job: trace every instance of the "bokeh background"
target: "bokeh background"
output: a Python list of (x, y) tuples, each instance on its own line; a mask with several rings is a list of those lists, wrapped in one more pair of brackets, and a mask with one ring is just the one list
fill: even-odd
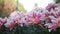
[[(59, 4), (60, 7), (60, 0), (18, 0), (18, 10), (24, 12), (24, 13), (29, 12), (29, 11), (34, 8), (37, 7), (36, 5), (38, 5), (40, 7), (44, 8), (45, 6), (47, 6), (48, 4), (53, 2), (53, 3), (56, 3)], [(9, 14), (16, 10), (16, 6), (17, 6), (17, 0), (0, 0), (0, 17), (5, 17), (5, 16), (9, 16)], [(36, 5), (35, 4), (36, 4)]]

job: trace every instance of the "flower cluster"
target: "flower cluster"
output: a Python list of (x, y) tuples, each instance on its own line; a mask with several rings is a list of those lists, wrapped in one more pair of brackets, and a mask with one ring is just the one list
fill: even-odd
[[(2, 25), (5, 25), (5, 27), (12, 29), (16, 26), (15, 25), (23, 26), (23, 24), (28, 25), (32, 25), (36, 24), (44, 28), (48, 28), (49, 31), (54, 30), (59, 27), (60, 27), (60, 9), (59, 9), (57, 4), (56, 4), (50, 3), (52, 4), (47, 4), (49, 5), (45, 8), (47, 9), (37, 8), (39, 9), (34, 9), (30, 12), (25, 14), (21, 12), (17, 11), (12, 12), (8, 18), (3, 18), (5, 19), (0, 18), (0, 27), (1, 29)], [(43, 24), (45, 25), (42, 25)], [(43, 27), (44, 26), (46, 27)]]
[(21, 27), (23, 23), (21, 22), (23, 21), (21, 21), (24, 16), (25, 15), (21, 12), (17, 11), (18, 12), (14, 11), (15, 12), (11, 13), (9, 18), (7, 19), (7, 23), (5, 23), (5, 26), (11, 29), (13, 29), (15, 25), (20, 25)]
[(46, 17), (45, 21), (46, 19), (45, 23), (46, 22), (45, 26), (49, 28), (49, 31), (54, 30), (59, 27), (60, 27), (60, 22), (59, 24), (60, 18), (60, 10), (57, 5), (58, 4), (50, 4), (47, 6), (47, 10), (48, 10), (45, 14), (45, 19)]

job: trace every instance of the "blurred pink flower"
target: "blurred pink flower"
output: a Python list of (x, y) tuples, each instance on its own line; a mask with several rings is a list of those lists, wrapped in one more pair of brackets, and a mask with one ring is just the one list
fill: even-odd
[(56, 23), (52, 24), (54, 23), (46, 23), (45, 25), (48, 29), (49, 30), (55, 30), (57, 28), (57, 24)]
[(57, 6), (57, 4), (51, 3), (49, 4), (48, 5), (46, 8), (49, 12), (51, 9), (55, 9)]
[(60, 12), (59, 10), (56, 14), (57, 17), (60, 17)]
[(6, 19), (4, 18), (5, 19), (1, 18), (0, 19), (0, 30), (5, 23), (6, 23)]
[(41, 19), (41, 14), (37, 12), (31, 12), (31, 14), (27, 14), (26, 21), (28, 24), (41, 24), (41, 22), (40, 17)]
[(12, 29), (16, 26), (14, 25), (20, 25), (20, 26), (24, 23), (20, 22), (23, 20), (21, 20), (24, 16), (25, 15), (21, 12), (17, 11), (12, 13), (11, 13), (10, 17), (7, 19), (7, 23), (4, 25), (8, 28)]
[(56, 28), (60, 27), (60, 19), (58, 18), (54, 20), (52, 20), (52, 23), (46, 23), (45, 25), (48, 29), (49, 27), (49, 31), (54, 30), (56, 30)]
[(23, 12), (16, 11), (12, 13), (11, 12), (10, 18), (11, 18), (16, 22), (18, 22), (16, 23), (20, 25), (22, 22), (21, 21), (24, 16), (25, 16)]
[(15, 20), (9, 19), (7, 19), (7, 23), (4, 24), (5, 26), (6, 27), (10, 29), (10, 30), (13, 29), (16, 24), (14, 21)]

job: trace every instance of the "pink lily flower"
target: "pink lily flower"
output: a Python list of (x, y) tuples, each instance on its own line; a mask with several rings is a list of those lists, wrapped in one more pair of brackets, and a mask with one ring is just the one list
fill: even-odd
[(57, 4), (51, 3), (49, 4), (48, 5), (46, 8), (49, 12), (51, 9), (55, 9), (57, 6)]
[(5, 25), (8, 29), (9, 27), (11, 31), (15, 26), (16, 25), (20, 25), (20, 26), (24, 23), (20, 22), (23, 20), (21, 20), (24, 16), (24, 14), (20, 12), (16, 11), (17, 12), (13, 12), (7, 20), (7, 23)]
[(4, 19), (0, 18), (0, 30), (5, 23), (6, 23), (6, 19)]
[(41, 15), (42, 14), (33, 12), (29, 15), (28, 13), (26, 20), (27, 23), (30, 24), (41, 24), (41, 19), (40, 21)]

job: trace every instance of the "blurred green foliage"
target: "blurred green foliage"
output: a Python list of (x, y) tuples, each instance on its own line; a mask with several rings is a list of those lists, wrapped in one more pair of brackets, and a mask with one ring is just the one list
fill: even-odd
[(24, 24), (23, 26), (18, 25), (14, 25), (16, 26), (11, 30), (3, 25), (2, 28), (1, 30), (0, 28), (0, 34), (60, 34), (60, 27), (55, 30), (56, 31), (52, 30), (53, 31), (49, 32), (48, 29), (44, 29), (40, 26), (36, 24), (27, 26), (27, 25)]
[(4, 0), (0, 0), (0, 18), (2, 16), (2, 12), (4, 4)]
[[(14, 10), (15, 12), (17, 4), (16, 0), (0, 0), (0, 17), (10, 16), (9, 15), (11, 12), (14, 12), (12, 10)], [(24, 7), (23, 4), (20, 3), (18, 3), (18, 10), (23, 12), (26, 13), (27, 11)], [(5, 2), (7, 6), (5, 6)], [(4, 8), (4, 7), (6, 7)], [(12, 3), (12, 4), (11, 3)], [(9, 5), (10, 4), (10, 5)], [(14, 6), (14, 7), (13, 6)], [(13, 7), (13, 8), (12, 7)], [(3, 15), (3, 16), (2, 16)]]
[(23, 11), (25, 14), (27, 11), (27, 9), (26, 11), (23, 5), (24, 4), (19, 3), (18, 5), (18, 9), (19, 11)]
[(54, 0), (56, 4), (57, 3), (60, 3), (60, 0)]

